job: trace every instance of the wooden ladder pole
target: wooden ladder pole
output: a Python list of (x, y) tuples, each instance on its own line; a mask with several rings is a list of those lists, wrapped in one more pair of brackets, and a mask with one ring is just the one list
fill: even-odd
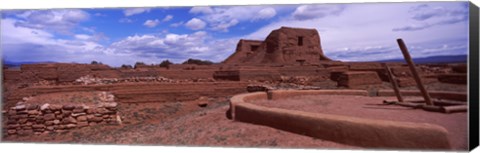
[(415, 65), (413, 61), (405, 44), (402, 39), (397, 39), (397, 42), (401, 50), (408, 65), (417, 84), (417, 86), (420, 90), (424, 98), (427, 105), (433, 105), (433, 103), (430, 96), (428, 92), (425, 88), (417, 71), (415, 67)]
[(399, 89), (398, 84), (395, 78), (392, 74), (390, 67), (385, 63), (383, 63), (383, 67), (384, 66), (387, 73), (387, 75), (391, 83), (394, 90), (396, 96), (399, 102), (404, 102), (404, 100)]

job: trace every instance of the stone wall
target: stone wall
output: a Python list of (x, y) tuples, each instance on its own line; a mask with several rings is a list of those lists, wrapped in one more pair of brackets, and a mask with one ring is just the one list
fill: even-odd
[(54, 132), (59, 133), (74, 129), (90, 127), (99, 124), (111, 124), (116, 125), (121, 124), (121, 118), (117, 112), (117, 103), (113, 102), (104, 103), (94, 106), (69, 104), (63, 105), (46, 103), (41, 105), (33, 104), (26, 104), (20, 101), (17, 105), (8, 109), (3, 112), (4, 121), (3, 129), (4, 135), (11, 135), (26, 136), (36, 134), (49, 133)]

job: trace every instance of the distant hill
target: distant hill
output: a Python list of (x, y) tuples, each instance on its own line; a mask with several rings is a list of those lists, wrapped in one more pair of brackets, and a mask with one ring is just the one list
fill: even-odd
[[(442, 63), (467, 63), (467, 60), (468, 56), (466, 55), (453, 55), (449, 56), (435, 56), (420, 58), (413, 58), (414, 63), (417, 64), (423, 64)], [(376, 61), (377, 62), (404, 62), (406, 61), (402, 58), (403, 59), (392, 59)]]
[(50, 61), (38, 62), (27, 61), (25, 62), (16, 62), (8, 61), (4, 61), (3, 65), (9, 67), (19, 67), (23, 64), (29, 64), (44, 63), (57, 63), (55, 62)]

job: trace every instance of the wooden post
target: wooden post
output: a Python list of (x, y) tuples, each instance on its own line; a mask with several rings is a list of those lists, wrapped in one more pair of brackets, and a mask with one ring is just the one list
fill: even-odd
[(401, 50), (408, 65), (417, 84), (417, 86), (420, 90), (424, 98), (427, 105), (433, 105), (433, 103), (431, 100), (430, 96), (424, 86), (418, 73), (415, 68), (415, 65), (411, 57), (405, 44), (402, 39), (397, 39), (397, 42)]
[(466, 112), (468, 110), (468, 106), (466, 105), (458, 105), (454, 106), (444, 106), (443, 108), (445, 112), (446, 113), (461, 112)]
[(386, 63), (383, 63), (384, 66), (387, 73), (387, 75), (391, 83), (397, 98), (399, 102), (403, 102), (404, 101), (398, 86), (397, 80), (396, 82), (395, 78), (392, 74), (391, 70)]

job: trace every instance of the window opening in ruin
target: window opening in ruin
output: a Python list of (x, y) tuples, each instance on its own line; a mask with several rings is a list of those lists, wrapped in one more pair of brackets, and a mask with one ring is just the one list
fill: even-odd
[(297, 59), (296, 62), (297, 62), (301, 65), (303, 66), (306, 60), (304, 59)]
[(304, 37), (300, 36), (298, 38), (298, 46), (302, 46), (303, 44), (303, 38)]
[(250, 51), (254, 51), (258, 49), (259, 47), (259, 45), (251, 45), (250, 47)]

